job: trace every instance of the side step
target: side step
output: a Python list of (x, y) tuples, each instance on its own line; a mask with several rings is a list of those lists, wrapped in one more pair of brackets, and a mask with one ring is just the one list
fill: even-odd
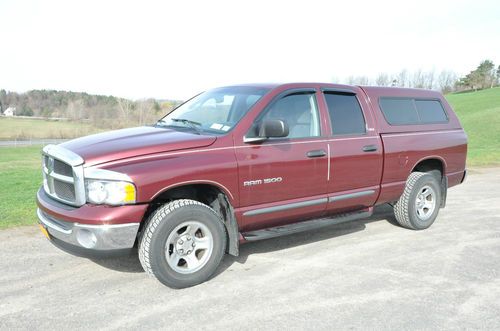
[(246, 241), (254, 241), (266, 239), (302, 232), (320, 228), (331, 225), (343, 223), (370, 217), (373, 213), (373, 207), (359, 211), (350, 213), (340, 214), (337, 216), (328, 218), (324, 218), (295, 223), (269, 228), (247, 232), (242, 234)]

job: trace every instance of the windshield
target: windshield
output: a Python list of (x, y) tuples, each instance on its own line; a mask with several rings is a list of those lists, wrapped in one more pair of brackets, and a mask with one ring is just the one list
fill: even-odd
[(225, 133), (232, 129), (238, 122), (259, 99), (270, 90), (268, 88), (256, 87), (227, 87), (215, 89), (202, 93), (183, 104), (177, 108), (158, 122), (156, 126), (175, 127), (191, 130), (197, 133), (205, 132), (212, 133)]

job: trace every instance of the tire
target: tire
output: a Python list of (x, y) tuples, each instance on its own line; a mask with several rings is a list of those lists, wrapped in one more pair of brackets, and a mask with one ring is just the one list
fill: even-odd
[(215, 272), (224, 255), (227, 239), (225, 227), (221, 219), (213, 209), (206, 205), (194, 200), (183, 199), (173, 201), (162, 206), (153, 213), (146, 223), (139, 242), (139, 258), (142, 266), (148, 275), (156, 277), (162, 283), (172, 288), (183, 288), (193, 286), (208, 280)]
[(439, 211), (441, 200), (441, 189), (436, 174), (432, 173), (418, 172), (414, 172), (407, 178), (405, 189), (400, 198), (394, 206), (394, 212), (397, 222), (403, 227), (415, 230), (422, 230), (431, 226), (435, 220)]

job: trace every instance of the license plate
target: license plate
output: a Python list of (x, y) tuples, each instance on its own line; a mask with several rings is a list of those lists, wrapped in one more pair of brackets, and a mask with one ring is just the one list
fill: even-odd
[(46, 238), (50, 239), (50, 236), (47, 230), (43, 225), (39, 224), (38, 224), (42, 233), (46, 236)]

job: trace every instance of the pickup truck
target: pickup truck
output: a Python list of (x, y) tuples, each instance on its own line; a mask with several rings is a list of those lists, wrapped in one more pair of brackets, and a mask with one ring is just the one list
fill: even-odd
[(153, 125), (119, 130), (79, 138), (57, 145), (48, 145), (42, 150), (43, 185), (37, 193), (38, 215), (41, 231), (57, 246), (76, 255), (110, 255), (136, 251), (145, 271), (166, 285), (175, 288), (189, 287), (208, 280), (214, 273), (226, 253), (237, 256), (240, 244), (370, 217), (376, 205), (389, 204), (394, 207), (395, 220), (403, 227), (415, 230), (427, 229), (435, 220), (440, 209), (446, 205), (447, 188), (463, 183), (466, 173), (467, 137), (450, 105), (439, 92), (419, 89), (353, 86), (316, 83), (291, 83), (287, 84), (253, 84), (216, 88), (200, 94), (182, 104)]

